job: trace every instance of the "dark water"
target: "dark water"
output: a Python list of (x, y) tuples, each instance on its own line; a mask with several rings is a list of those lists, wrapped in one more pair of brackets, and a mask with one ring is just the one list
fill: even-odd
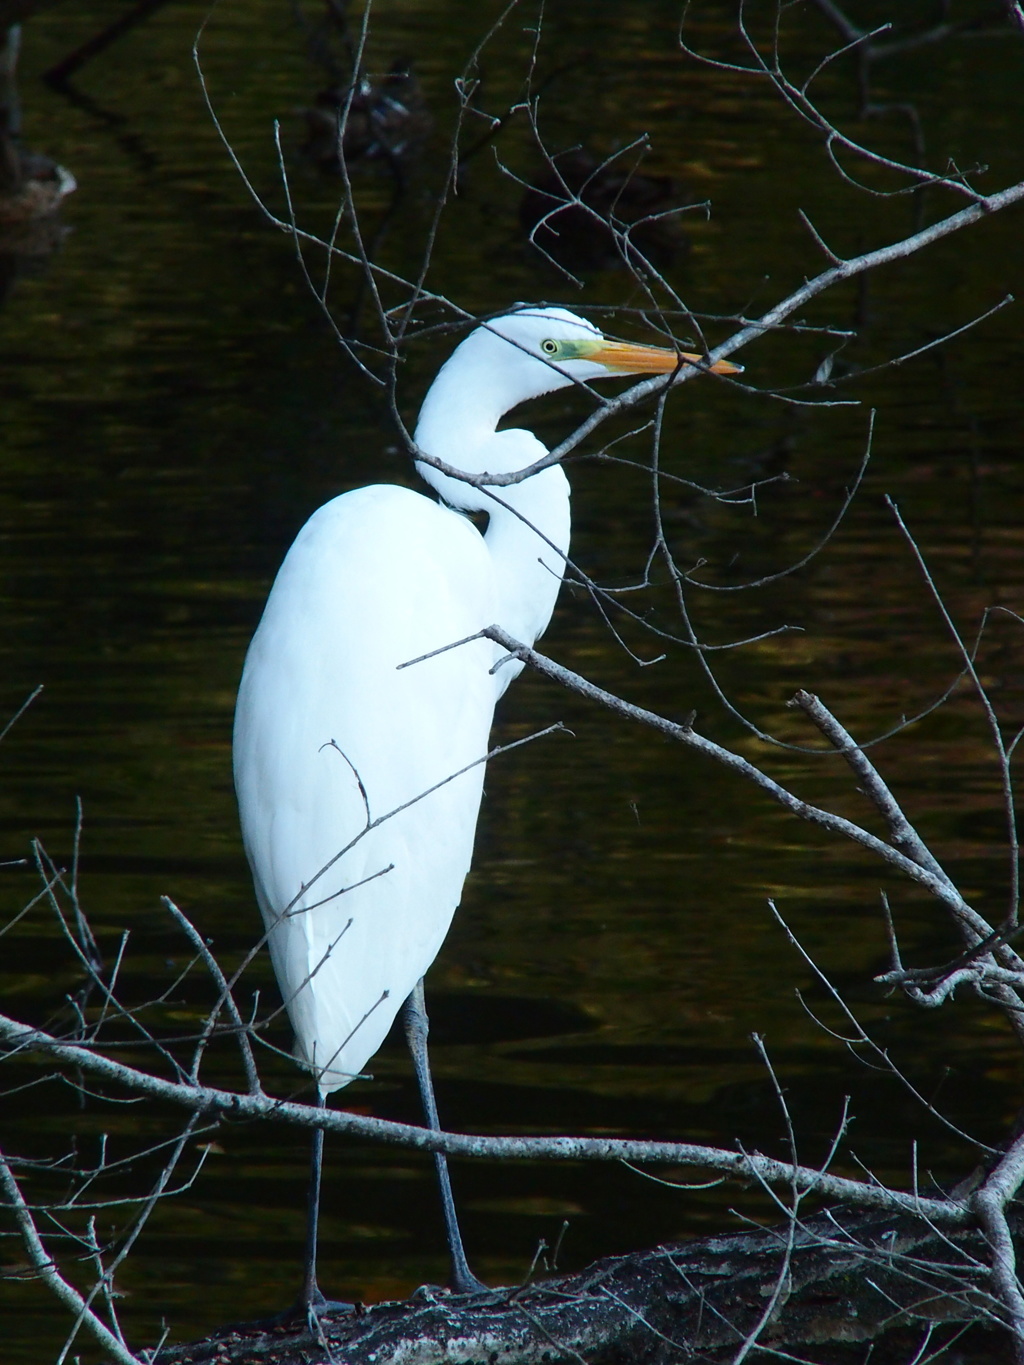
[[(131, 930), (121, 987), (132, 1001), (157, 996), (189, 957), (158, 898), (172, 895), (231, 964), (255, 938), (257, 918), (238, 838), (229, 769), (230, 712), (245, 647), (286, 544), (320, 501), (370, 479), (412, 481), (380, 405), (341, 357), (302, 282), (289, 242), (262, 222), (228, 162), (200, 98), (189, 50), (202, 10), (169, 5), (81, 71), (77, 102), (45, 88), (38, 73), (110, 19), (115, 7), (82, 3), (39, 16), (26, 27), (22, 79), (27, 141), (71, 168), (81, 185), (64, 212), (72, 232), (46, 272), (19, 280), (0, 317), (3, 704), (9, 714), (37, 683), (46, 689), (1, 747), (3, 856), (23, 857), (32, 836), (66, 862), (82, 798), (81, 894), (108, 959)], [(1002, 1023), (969, 998), (928, 1017), (870, 984), (887, 962), (878, 888), (889, 891), (909, 962), (941, 962), (954, 940), (928, 899), (686, 752), (607, 718), (537, 678), (523, 678), (506, 698), (497, 737), (511, 739), (560, 718), (572, 729), (493, 765), (464, 906), (429, 980), (441, 1114), (452, 1127), (490, 1131), (616, 1132), (783, 1149), (783, 1121), (748, 1034), (764, 1033), (810, 1162), (824, 1153), (848, 1095), (856, 1118), (848, 1148), (884, 1178), (909, 1183), (912, 1140), (935, 1180), (962, 1173), (971, 1156), (884, 1077), (864, 1068), (806, 1016), (794, 991), (820, 992), (766, 910), (768, 896), (922, 1091), (985, 1139), (1019, 1106), (1019, 1061)], [(788, 624), (796, 630), (714, 658), (722, 686), (745, 715), (793, 743), (814, 738), (784, 703), (799, 686), (819, 692), (859, 737), (878, 735), (928, 705), (957, 673), (957, 655), (882, 497), (898, 500), (961, 627), (971, 635), (986, 605), (1023, 609), (1020, 310), (1011, 308), (944, 348), (835, 392), (860, 406), (809, 409), (707, 383), (686, 387), (670, 415), (663, 456), (671, 471), (719, 488), (786, 473), (751, 506), (729, 507), (685, 490), (665, 494), (665, 518), (681, 563), (706, 559), (708, 583), (740, 583), (799, 560), (826, 530), (864, 452), (869, 407), (878, 410), (872, 465), (842, 530), (811, 567), (755, 593), (694, 593), (691, 607), (703, 637), (719, 643)], [(828, 173), (820, 147), (761, 84), (682, 60), (676, 5), (550, 5), (539, 57), (541, 127), (554, 148), (581, 142), (601, 156), (649, 131), (651, 172), (674, 176), (714, 211), (685, 218), (691, 249), (669, 272), (693, 310), (753, 314), (821, 266), (796, 209), (842, 254), (890, 241), (958, 205), (945, 197), (866, 199)], [(303, 1142), (280, 1129), (225, 1126), (199, 1179), (157, 1212), (122, 1276), (129, 1339), (145, 1346), (166, 1319), (176, 1339), (285, 1304), (294, 1288), (302, 1229)], [(730, 1225), (729, 1207), (760, 1217), (767, 1205), (737, 1188), (672, 1193), (621, 1168), (464, 1165), (455, 1172), (471, 1259), (485, 1279), (513, 1281), (568, 1219), (562, 1264)], [(213, 102), (256, 188), (281, 209), (271, 121), (280, 117), (298, 211), (311, 228), (328, 225), (338, 187), (299, 161), (300, 109), (323, 83), (286, 6), (235, 0), (215, 10), (203, 47)], [(1000, 917), (1008, 870), (996, 768), (978, 706), (967, 692), (873, 751), (914, 820), (979, 910)], [(1020, 214), (1011, 212), (811, 306), (806, 320), (859, 329), (838, 363), (860, 368), (917, 348), (1021, 288)], [(445, 1274), (429, 1166), (418, 1158), (333, 1142), (325, 1202), (322, 1278), (331, 1292), (373, 1301)], [(932, 45), (877, 68), (876, 100), (914, 102), (931, 166), (987, 164), (986, 190), (1021, 177), (1022, 45), (1003, 34)], [(473, 158), (439, 240), (430, 285), (471, 309), (527, 298), (596, 305), (639, 303), (625, 272), (596, 269), (577, 292), (522, 246), (517, 188), (486, 151)], [(761, 745), (726, 715), (684, 651), (643, 670), (613, 643), (584, 596), (565, 593), (545, 645), (552, 655), (638, 702), (698, 723), (810, 797), (877, 826), (840, 765)], [(412, 269), (443, 169), (453, 79), (491, 17), (473, 4), (382, 9), (373, 26), (369, 66), (411, 54), (436, 122), (380, 253), (390, 268)], [(116, 1156), (174, 1133), (175, 1114), (80, 1099), (55, 1082), (3, 1100), (5, 1150), (92, 1155), (105, 1132)], [(649, 485), (642, 474), (584, 463), (573, 469), (576, 560), (603, 583), (636, 581), (650, 544)], [(43, 904), (2, 941), (5, 1010), (46, 1020), (79, 978)], [(7, 1361), (50, 1360), (65, 1325), (41, 1289), (2, 1286)], [(537, 15), (515, 13), (481, 60), (483, 106), (499, 113), (520, 91)], [(980, 668), (1008, 730), (1024, 721), (1020, 626), (1007, 615), (992, 626)], [(756, 389), (805, 383), (830, 347), (818, 334), (768, 339), (743, 356)], [(819, 85), (827, 111), (894, 157), (913, 154), (908, 121), (899, 111), (858, 125), (851, 71), (840, 63)], [(416, 1120), (417, 1102), (397, 1044), (344, 1100), (379, 1115)], [(788, 18), (793, 71), (807, 74), (830, 35), (802, 9)], [(403, 369), (400, 400), (411, 417), (446, 345), (420, 343)], [(527, 179), (540, 164), (522, 117), (494, 143), (503, 163)], [(531, 409), (529, 424), (553, 442), (582, 410), (562, 394)], [(700, 6), (694, 37), (732, 56), (730, 7)], [(160, 1015), (169, 1032), (194, 1028), (204, 995), (181, 987)], [(387, 173), (365, 169), (356, 191), (372, 225), (393, 191)], [(5, 917), (36, 892), (32, 871), (5, 871)], [(290, 1094), (302, 1079), (287, 1063), (267, 1058), (267, 1087)], [(341, 317), (352, 307), (354, 281), (339, 275), (332, 298)], [(211, 1059), (210, 1080), (238, 1081), (227, 1050)], [(637, 604), (668, 624), (670, 603), (656, 590)], [(630, 627), (627, 642), (649, 660), (661, 647)], [(267, 962), (246, 979), (272, 993)]]

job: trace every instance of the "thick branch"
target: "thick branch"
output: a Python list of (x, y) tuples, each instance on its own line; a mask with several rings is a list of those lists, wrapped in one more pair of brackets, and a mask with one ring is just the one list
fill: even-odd
[(1011, 1325), (1017, 1360), (1024, 1363), (1024, 1299), (1016, 1267), (1016, 1252), (1006, 1212), (1007, 1206), (1024, 1181), (1024, 1138), (1019, 1137), (972, 1198), (975, 1209), (990, 1249), (993, 1280)]
[(950, 879), (906, 818), (891, 791), (867, 756), (844, 727), (816, 696), (801, 689), (789, 703), (803, 710), (847, 762), (868, 796), (874, 803), (888, 824), (892, 844), (904, 852), (917, 863), (948, 883)]
[[(942, 879), (956, 900), (960, 899), (954, 885), (906, 817), (891, 791), (867, 756), (837, 719), (816, 696), (801, 689), (791, 701), (807, 714), (848, 763), (867, 795), (874, 803), (888, 824), (892, 843), (903, 850), (913, 861)], [(997, 942), (990, 951), (979, 952), (980, 970), (984, 971), (986, 964), (992, 966), (987, 982), (993, 994), (1005, 1008), (1015, 1031), (1024, 1042), (1024, 1011), (1015, 986), (1020, 986), (1024, 963), (1019, 956), (1008, 944)], [(957, 908), (954, 913), (969, 950), (985, 945), (992, 937), (991, 929), (983, 933), (973, 921), (964, 917)], [(1003, 980), (996, 980), (994, 957), (999, 958), (1006, 970)], [(947, 996), (932, 992), (925, 1003), (936, 1006)], [(1005, 980), (1012, 974), (1016, 974), (1016, 981)]]
[(839, 1209), (785, 1226), (753, 1230), (601, 1260), (577, 1273), (475, 1295), (451, 1295), (425, 1287), (406, 1302), (377, 1304), (362, 1312), (325, 1315), (319, 1322), (320, 1340), (303, 1324), (289, 1332), (257, 1324), (226, 1330), (206, 1341), (160, 1353), (159, 1365), (364, 1365), (466, 1365), (495, 1360), (505, 1365), (622, 1365), (664, 1365), (671, 1361), (735, 1362), (737, 1348), (750, 1339), (780, 1279), (786, 1286), (758, 1341), (758, 1358), (806, 1359), (793, 1348), (875, 1340), (892, 1327), (908, 1323), (992, 1322), (998, 1310), (986, 1289), (982, 1239), (975, 1230), (940, 1234), (923, 1223), (858, 1215)]
[(0, 1036), (21, 1053), (40, 1051), (133, 1092), (161, 1099), (194, 1113), (238, 1119), (269, 1119), (426, 1152), (444, 1152), (450, 1156), (509, 1160), (607, 1161), (650, 1162), (718, 1170), (737, 1177), (819, 1193), (825, 1197), (865, 1207), (920, 1215), (944, 1226), (961, 1226), (971, 1218), (967, 1205), (954, 1200), (928, 1199), (761, 1156), (694, 1144), (624, 1139), (562, 1136), (542, 1137), (488, 1137), (480, 1135), (447, 1133), (341, 1111), (278, 1100), (264, 1094), (244, 1094), (186, 1082), (169, 1081), (115, 1061), (87, 1047), (65, 1042), (0, 1014)]
[(833, 833), (852, 840), (928, 890), (982, 937), (992, 932), (992, 926), (967, 904), (941, 871), (939, 875), (850, 820), (803, 801), (747, 760), (696, 732), (690, 724), (680, 725), (646, 709), (627, 702), (516, 640), (499, 626), (491, 626), (480, 633), (508, 650), (509, 655), (523, 661), (548, 678), (630, 720), (644, 724), (710, 758), (752, 782), (774, 800), (792, 813)]

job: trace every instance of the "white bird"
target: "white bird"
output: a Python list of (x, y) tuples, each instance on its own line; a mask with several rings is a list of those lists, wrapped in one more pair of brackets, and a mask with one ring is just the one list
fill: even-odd
[[(235, 717), (234, 766), (243, 837), (275, 971), (295, 1035), (295, 1058), (314, 1075), (320, 1098), (356, 1079), (381, 1044), (402, 1004), (429, 1122), (439, 1127), (427, 1070), (421, 981), (444, 940), (469, 871), (494, 705), (521, 667), (500, 649), (486, 638), (444, 649), (494, 623), (531, 645), (548, 625), (563, 576), (570, 532), (569, 484), (558, 465), (490, 493), (418, 462), (417, 469), (442, 498), (441, 503), (399, 486), (377, 485), (342, 494), (316, 511), (299, 533), (282, 564), (246, 658)], [(470, 475), (520, 471), (547, 453), (532, 432), (496, 428), (503, 415), (524, 401), (577, 382), (616, 374), (670, 373), (687, 359), (673, 350), (607, 341), (593, 325), (562, 308), (523, 308), (478, 327), (457, 347), (426, 394), (414, 438), (420, 450)], [(462, 1251), (443, 1155), (438, 1157), (456, 1290), (479, 1288)], [(320, 1156), (315, 1144), (304, 1307), (323, 1304), (314, 1276)], [(486, 512), (488, 527), (482, 535), (467, 512)], [(722, 361), (712, 369), (732, 374), (739, 368)]]

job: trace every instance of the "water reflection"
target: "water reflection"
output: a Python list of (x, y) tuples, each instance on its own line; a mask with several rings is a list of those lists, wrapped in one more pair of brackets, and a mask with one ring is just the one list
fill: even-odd
[(661, 271), (668, 270), (689, 247), (679, 219), (684, 201), (681, 187), (669, 177), (645, 175), (628, 162), (603, 161), (582, 148), (552, 157), (548, 165), (530, 180), (519, 203), (519, 221), (530, 243), (544, 258), (570, 272), (588, 272), (631, 264), (642, 271), (648, 262)]
[(60, 208), (65, 198), (78, 187), (71, 172), (47, 156), (31, 151), (22, 140), (22, 112), (17, 90), (17, 64), (21, 40), (21, 25), (13, 25), (0, 35), (4, 40), (0, 44), (0, 308), (6, 300), (20, 275), (41, 271), (62, 243), (68, 231), (60, 220)]
[[(194, 20), (171, 6), (80, 74), (82, 88), (126, 120), (118, 129), (34, 83), (35, 76), (101, 23), (87, 4), (31, 21), (23, 61), (27, 142), (72, 167), (81, 183), (59, 272), (22, 281), (2, 316), (4, 464), (0, 476), (4, 701), (10, 711), (38, 681), (47, 689), (4, 745), (3, 856), (20, 857), (34, 834), (60, 859), (70, 856), (76, 794), (84, 799), (82, 891), (106, 952), (132, 929), (131, 990), (151, 994), (185, 955), (157, 899), (172, 893), (231, 963), (249, 946), (257, 921), (238, 840), (227, 764), (231, 709), (243, 652), (282, 552), (315, 505), (371, 479), (412, 483), (374, 396), (344, 368), (299, 279), (288, 242), (268, 232), (233, 177), (197, 97), (189, 57)], [(473, 876), (431, 984), (448, 1039), (437, 1050), (440, 1106), (451, 1125), (473, 1130), (642, 1133), (773, 1147), (783, 1124), (746, 1035), (765, 1033), (812, 1160), (827, 1147), (846, 1094), (853, 1094), (857, 1154), (881, 1175), (905, 1180), (911, 1136), (938, 1180), (962, 1170), (962, 1154), (890, 1084), (859, 1068), (808, 1020), (793, 992), (814, 987), (763, 908), (770, 893), (879, 1038), (957, 1118), (990, 1138), (1016, 1104), (1019, 1067), (1009, 1042), (976, 1002), (925, 1018), (869, 984), (888, 962), (874, 869), (660, 740), (619, 729), (546, 683), (523, 679), (499, 718), (498, 740), (562, 719), (572, 730), (491, 769)], [(693, 610), (706, 637), (724, 640), (791, 623), (796, 631), (715, 660), (724, 687), (758, 722), (807, 741), (785, 701), (799, 685), (821, 692), (856, 734), (879, 733), (934, 698), (958, 667), (880, 497), (900, 499), (960, 621), (994, 600), (1020, 607), (1019, 323), (1004, 313), (987, 325), (982, 349), (963, 341), (861, 385), (862, 409), (796, 410), (695, 384), (675, 406), (665, 447), (672, 471), (711, 486), (786, 470), (754, 509), (729, 508), (682, 487), (666, 499), (672, 543), (723, 583), (795, 562), (820, 536), (862, 457), (868, 405), (880, 409), (869, 479), (841, 534), (815, 567), (758, 595), (696, 594)], [(575, 59), (572, 98), (548, 101), (551, 138), (605, 147), (651, 132), (652, 169), (714, 198), (711, 221), (689, 220), (688, 303), (711, 312), (752, 309), (813, 267), (797, 208), (840, 250), (910, 228), (913, 208), (898, 199), (870, 206), (830, 179), (765, 90), (679, 62), (673, 9), (553, 6), (544, 50), (552, 66)], [(301, 1242), (305, 1142), (271, 1128), (224, 1127), (206, 1179), (160, 1211), (126, 1278), (128, 1331), (151, 1341), (164, 1314), (180, 1335), (278, 1305)], [(455, 1173), (473, 1262), (490, 1278), (514, 1280), (569, 1216), (562, 1264), (724, 1225), (736, 1189), (672, 1196), (623, 1170), (460, 1165)], [(332, 1292), (374, 1299), (444, 1275), (443, 1243), (427, 1161), (332, 1142), (325, 1205), (324, 1279)], [(976, 708), (964, 696), (878, 749), (875, 758), (980, 909), (998, 914), (1007, 885), (996, 776)], [(827, 321), (870, 327), (847, 355), (865, 367), (1020, 287), (1016, 221), (999, 219), (832, 301)], [(280, 8), (254, 0), (219, 9), (203, 51), (224, 126), (262, 193), (281, 205), (270, 121), (307, 105), (312, 76), (300, 42), (283, 37)], [(809, 797), (863, 815), (841, 766), (766, 753), (723, 716), (688, 657), (638, 670), (581, 597), (564, 594), (547, 649), (633, 699), (737, 741)], [(932, 146), (983, 158), (1002, 184), (1020, 170), (1014, 45), (973, 45), (887, 65), (888, 89), (912, 88)], [(452, 226), (440, 234), (432, 284), (483, 310), (549, 292), (550, 278), (523, 245), (516, 218), (521, 190), (482, 155), (473, 160)], [(602, 582), (635, 578), (650, 546), (649, 483), (642, 473), (581, 465), (573, 469), (577, 557)], [(439, 125), (478, 16), (471, 6), (383, 14), (370, 69), (411, 51)], [(54, 1087), (28, 1091), (4, 1114), (7, 1146), (62, 1152), (70, 1129), (130, 1148), (140, 1111), (103, 1109)], [(2, 961), (4, 1000), (43, 1020), (77, 981), (57, 960), (57, 931), (43, 912), (24, 922)], [(9, 1360), (36, 1362), (61, 1327), (41, 1290), (3, 1285)], [(942, 961), (951, 936), (920, 893), (887, 882), (911, 960)], [(745, 357), (763, 384), (806, 381), (828, 348), (810, 333), (776, 340)], [(380, 1115), (417, 1121), (415, 1092), (397, 1046), (350, 1101)], [(388, 265), (415, 260), (437, 170), (427, 154), (381, 254)], [(1009, 724), (1024, 718), (1017, 637), (1009, 621), (998, 626), (983, 661)], [(490, 108), (516, 95), (528, 49), (517, 29), (487, 67)], [(292, 185), (311, 224), (333, 221), (334, 190), (295, 158)], [(439, 354), (422, 344), (402, 370), (402, 402), (413, 412)], [(596, 271), (583, 303), (634, 303), (623, 272)], [(564, 435), (579, 407), (560, 395), (538, 413), (542, 440)], [(501, 154), (528, 179), (535, 151), (513, 120)], [(30, 873), (6, 869), (6, 906), (18, 907), (36, 885)], [(357, 190), (371, 211), (385, 207), (390, 188), (368, 175)], [(290, 1094), (299, 1073), (269, 1060), (267, 1086)], [(269, 964), (259, 964), (251, 984), (272, 992)], [(524, 1036), (521, 1015), (543, 1018), (544, 1032)], [(828, 96), (841, 106), (848, 88), (835, 72)], [(211, 1074), (234, 1078), (226, 1052)]]

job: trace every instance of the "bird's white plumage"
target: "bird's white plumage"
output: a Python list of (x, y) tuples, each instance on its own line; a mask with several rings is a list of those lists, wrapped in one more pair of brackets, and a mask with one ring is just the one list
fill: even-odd
[[(240, 738), (236, 773), (246, 844), (276, 972), (291, 1016), (301, 1059), (317, 1069), (328, 1068), (321, 1088), (328, 1090), (356, 1075), (379, 1046), (397, 1010), (438, 950), (459, 898), (470, 859), (483, 773), (481, 764), (359, 838), (368, 821), (387, 815), (485, 754), (494, 703), (493, 648), (482, 641), (399, 671), (397, 665), (477, 631), (494, 615), (492, 578), (481, 538), (471, 523), (408, 489), (372, 487), (339, 497), (314, 514), (289, 552), (251, 648), (238, 703), (236, 733)], [(315, 874), (355, 839), (352, 849), (315, 882)]]
[[(402, 670), (398, 665), (471, 635), (494, 621), (531, 644), (549, 623), (562, 575), (569, 536), (569, 487), (560, 467), (549, 468), (519, 484), (493, 490), (502, 501), (421, 464), (421, 472), (452, 507), (399, 487), (373, 486), (342, 495), (318, 510), (302, 529), (281, 567), (247, 657), (235, 715), (235, 775), (244, 839), (278, 979), (294, 1029), (297, 1057), (317, 1074), (321, 1091), (335, 1090), (360, 1073), (382, 1041), (396, 1013), (436, 955), (458, 904), (470, 861), (484, 773), (483, 763), (452, 777), (486, 754), (494, 704), (519, 667), (509, 663), (490, 673), (501, 653), (487, 640), (461, 646)], [(518, 471), (545, 453), (529, 431), (494, 430), (503, 413), (528, 398), (608, 371), (596, 362), (572, 360), (553, 368), (538, 349), (546, 338), (599, 338), (593, 326), (559, 308), (511, 314), (471, 333), (442, 368), (424, 403), (415, 437), (422, 451), (469, 473)], [(486, 536), (453, 507), (489, 512)], [(415, 803), (367, 832), (365, 826), (408, 802)]]

